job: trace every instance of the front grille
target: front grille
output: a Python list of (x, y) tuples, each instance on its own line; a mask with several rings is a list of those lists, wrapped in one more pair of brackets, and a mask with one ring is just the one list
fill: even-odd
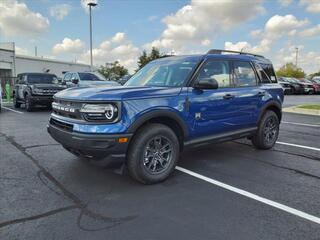
[(70, 132), (74, 131), (73, 130), (73, 125), (71, 124), (65, 123), (52, 118), (50, 120), (50, 124), (52, 124), (52, 125), (57, 127), (57, 128)]
[[(56, 101), (52, 104), (58, 104), (60, 108), (54, 108), (53, 106), (53, 113), (55, 113), (57, 115), (73, 119), (83, 119), (81, 114), (80, 112), (81, 106), (82, 108), (82, 103), (73, 102), (60, 100), (54, 100)], [(72, 111), (69, 110), (72, 109)]]

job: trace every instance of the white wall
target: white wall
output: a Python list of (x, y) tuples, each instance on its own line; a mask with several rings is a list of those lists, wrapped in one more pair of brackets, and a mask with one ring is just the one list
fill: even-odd
[(17, 74), (25, 72), (44, 72), (48, 69), (50, 69), (49, 73), (51, 73), (55, 74), (59, 77), (63, 77), (63, 72), (70, 71), (90, 71), (90, 67), (89, 65), (81, 64), (74, 63), (62, 62), (56, 60), (46, 59), (38, 57), (21, 56), (17, 55), (16, 58), (16, 74)]

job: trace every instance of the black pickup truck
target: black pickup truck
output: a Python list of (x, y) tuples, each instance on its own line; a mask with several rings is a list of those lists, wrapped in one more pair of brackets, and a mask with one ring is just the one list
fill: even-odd
[(14, 104), (14, 108), (20, 108), (21, 104), (25, 104), (26, 111), (32, 111), (36, 105), (42, 105), (50, 107), (53, 100), (53, 95), (59, 91), (65, 89), (66, 87), (58, 84), (58, 80), (56, 75), (47, 73), (22, 73), (17, 75), (17, 80), (13, 90)]

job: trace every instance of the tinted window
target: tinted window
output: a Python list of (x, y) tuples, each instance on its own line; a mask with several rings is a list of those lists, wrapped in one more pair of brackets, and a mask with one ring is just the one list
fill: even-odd
[(198, 63), (200, 59), (193, 57), (194, 58), (178, 57), (172, 57), (168, 58), (165, 58), (151, 62), (145, 66), (129, 79), (125, 86), (150, 86), (173, 87), (181, 87), (187, 81), (188, 77)]
[(276, 83), (277, 81), (276, 77), (272, 64), (270, 64), (256, 63), (255, 65), (262, 83)]
[(71, 80), (78, 79), (78, 77), (76, 73), (73, 73), (71, 79)]
[(256, 83), (256, 78), (255, 73), (250, 63), (249, 62), (245, 62), (235, 61), (234, 64), (234, 73), (236, 81), (238, 86), (242, 87), (247, 86), (254, 86), (258, 83)]
[(210, 61), (206, 63), (205, 63), (198, 76), (199, 81), (201, 81), (201, 79), (208, 78), (214, 79), (218, 82), (218, 86), (219, 88), (224, 87), (229, 87), (231, 86), (230, 79), (230, 73), (229, 62), (227, 61)]
[(71, 79), (71, 75), (73, 74), (69, 73), (66, 73), (64, 76), (64, 80), (66, 81), (70, 81)]
[(28, 83), (33, 84), (39, 83), (48, 84), (54, 83), (57, 79), (58, 78), (54, 75), (40, 74), (29, 74), (28, 73), (27, 78)]
[(83, 73), (79, 72), (78, 74), (80, 78), (80, 80), (89, 81), (104, 81), (106, 80), (96, 74), (92, 73)]

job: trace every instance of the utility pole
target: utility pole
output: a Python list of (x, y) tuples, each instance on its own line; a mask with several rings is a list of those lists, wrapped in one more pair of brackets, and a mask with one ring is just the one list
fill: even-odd
[(87, 5), (89, 6), (90, 22), (90, 67), (92, 72), (93, 68), (93, 62), (92, 47), (92, 7), (96, 6), (98, 4), (94, 2), (89, 2)]
[(298, 47), (295, 47), (296, 52), (296, 56), (295, 63), (296, 69), (298, 66)]

